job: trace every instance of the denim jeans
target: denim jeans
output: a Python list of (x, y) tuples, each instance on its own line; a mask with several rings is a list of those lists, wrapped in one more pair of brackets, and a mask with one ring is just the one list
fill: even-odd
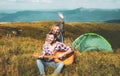
[(45, 61), (41, 59), (37, 59), (37, 64), (39, 71), (41, 75), (44, 74), (45, 74), (45, 67), (48, 66), (56, 67), (56, 68), (53, 74), (55, 75), (59, 74), (62, 70), (64, 66), (64, 63), (62, 62), (55, 63), (54, 61)]

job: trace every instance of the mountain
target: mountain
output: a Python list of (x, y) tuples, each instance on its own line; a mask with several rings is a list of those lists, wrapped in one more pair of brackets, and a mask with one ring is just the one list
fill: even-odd
[[(61, 9), (61, 11), (64, 15), (65, 17), (65, 21), (68, 22), (101, 22), (108, 21), (113, 20), (111, 21), (118, 20), (119, 22), (120, 18), (120, 9), (92, 9), (80, 8), (76, 8), (78, 9), (68, 10), (64, 10), (62, 11)], [(57, 14), (59, 11), (55, 10), (57, 11), (20, 11), (13, 13), (0, 13), (0, 22), (30, 22), (35, 21), (50, 20), (59, 20), (59, 18)]]
[(112, 23), (120, 23), (120, 20), (109, 20), (105, 22)]

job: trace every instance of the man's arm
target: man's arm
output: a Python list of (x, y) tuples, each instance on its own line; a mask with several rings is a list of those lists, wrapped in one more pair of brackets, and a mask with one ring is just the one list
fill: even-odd
[(74, 52), (71, 50), (67, 50), (67, 51), (63, 53), (63, 57), (68, 56), (66, 55), (70, 54)]
[(68, 55), (69, 54), (73, 53), (74, 51), (74, 50), (72, 47), (68, 46), (67, 46), (63, 43), (59, 43), (56, 48), (56, 50), (61, 51), (65, 51), (63, 53), (58, 56), (58, 58), (62, 58)]

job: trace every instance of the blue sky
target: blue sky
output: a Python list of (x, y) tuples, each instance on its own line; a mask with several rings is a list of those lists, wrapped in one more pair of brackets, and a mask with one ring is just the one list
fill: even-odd
[(0, 10), (30, 10), (45, 9), (49, 9), (47, 10), (54, 9), (72, 9), (81, 7), (86, 8), (95, 8), (110, 9), (119, 8), (120, 10), (120, 0), (0, 0)]

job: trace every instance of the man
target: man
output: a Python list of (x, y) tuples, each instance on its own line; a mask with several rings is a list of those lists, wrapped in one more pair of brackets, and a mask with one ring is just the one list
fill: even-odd
[(57, 37), (55, 34), (51, 33), (47, 34), (47, 35), (45, 43), (43, 47), (43, 51), (42, 56), (41, 54), (37, 60), (37, 65), (39, 69), (40, 74), (41, 76), (45, 76), (46, 75), (45, 70), (45, 68), (43, 67), (48, 66), (56, 67), (55, 72), (54, 70), (53, 76), (56, 76), (60, 73), (64, 66), (64, 63), (62, 62), (57, 62), (57, 63), (53, 61), (53, 58), (48, 58), (47, 60), (45, 59), (44, 58), (45, 55), (53, 56), (56, 51), (62, 51), (60, 52), (64, 51), (64, 53), (60, 54), (59, 54), (57, 58), (60, 58), (61, 59), (69, 54), (74, 52), (73, 48), (69, 46), (67, 46), (63, 43), (56, 41)]

